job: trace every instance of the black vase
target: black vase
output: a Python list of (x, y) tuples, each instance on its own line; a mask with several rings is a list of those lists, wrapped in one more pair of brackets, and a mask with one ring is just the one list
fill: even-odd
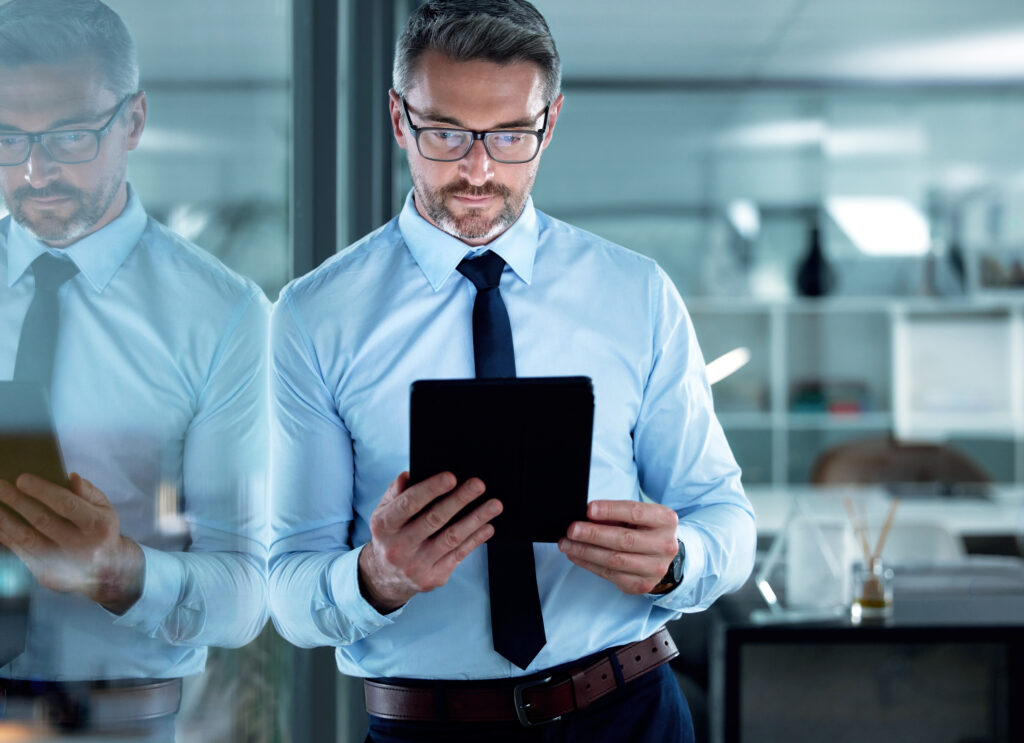
[(798, 266), (796, 277), (796, 285), (800, 295), (815, 297), (826, 295), (831, 292), (835, 284), (835, 274), (824, 254), (822, 246), (820, 229), (816, 224), (811, 227), (808, 251)]

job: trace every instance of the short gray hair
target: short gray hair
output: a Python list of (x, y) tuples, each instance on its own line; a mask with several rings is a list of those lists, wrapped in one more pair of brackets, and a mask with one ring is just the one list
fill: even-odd
[(531, 3), (524, 0), (430, 0), (413, 11), (397, 43), (393, 68), (393, 87), (403, 98), (413, 84), (419, 58), (427, 51), (437, 51), (455, 61), (487, 60), (501, 65), (524, 61), (535, 63), (541, 68), (544, 78), (544, 95), (546, 103), (551, 104), (561, 91), (561, 64), (554, 40), (544, 18)]
[(119, 15), (100, 0), (12, 0), (0, 7), (0, 66), (14, 68), (32, 64), (55, 65), (72, 62), (84, 56), (90, 56), (98, 61), (105, 86), (120, 99), (139, 91), (139, 70), (135, 45), (128, 29)]

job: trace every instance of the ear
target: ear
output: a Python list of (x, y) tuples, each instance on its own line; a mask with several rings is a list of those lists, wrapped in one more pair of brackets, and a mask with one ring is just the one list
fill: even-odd
[(564, 94), (559, 94), (557, 98), (552, 103), (549, 108), (547, 124), (547, 128), (544, 141), (542, 144), (542, 149), (546, 149), (552, 139), (554, 131), (564, 100)]
[(404, 113), (402, 101), (399, 95), (394, 89), (389, 89), (389, 105), (390, 117), (394, 136), (399, 147), (403, 149), (408, 149), (407, 135), (402, 126), (402, 122), (404, 118)]
[(140, 91), (135, 98), (130, 104), (128, 109), (127, 118), (129, 124), (129, 128), (126, 146), (127, 150), (135, 150), (138, 146), (145, 126), (147, 115), (147, 101), (145, 91)]

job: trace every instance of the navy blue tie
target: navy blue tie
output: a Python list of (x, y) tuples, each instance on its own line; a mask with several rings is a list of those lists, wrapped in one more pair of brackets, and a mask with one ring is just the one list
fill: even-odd
[[(487, 544), (489, 590), (491, 614), (492, 642), (496, 651), (523, 670), (529, 665), (546, 642), (532, 543), (516, 541), (492, 541)], [(477, 290), (473, 311), (473, 335), (476, 376), (480, 378), (516, 377), (514, 349), (509, 317), (498, 286), (506, 262), (496, 254), (488, 250), (478, 258), (463, 260), (457, 269), (472, 282)]]
[(58, 292), (61, 286), (76, 275), (79, 269), (69, 258), (55, 256), (44, 252), (31, 263), (35, 282), (35, 292), (24, 319), (20, 335), (13, 376), (14, 381), (37, 382), (47, 389), (51, 386), (58, 330), (59, 312)]
[[(23, 322), (16, 354), (13, 380), (36, 383), (47, 389), (51, 386), (58, 328), (59, 312), (58, 291), (63, 284), (78, 273), (78, 267), (69, 259), (44, 252), (31, 265), (35, 283), (35, 291)], [(27, 633), (29, 606), (29, 596), (24, 596), (12, 631), (0, 641), (0, 665), (5, 664), (24, 650)], [(25, 567), (15, 568), (4, 566), (5, 562), (13, 565), (17, 560), (0, 547), (0, 579), (5, 568), (23, 571)]]

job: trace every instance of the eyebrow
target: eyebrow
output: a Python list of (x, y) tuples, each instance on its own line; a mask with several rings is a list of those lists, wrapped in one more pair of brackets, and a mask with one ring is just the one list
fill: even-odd
[[(469, 131), (473, 131), (455, 117), (447, 116), (438, 112), (432, 111), (419, 112), (419, 114), (424, 120), (448, 124)], [(536, 118), (524, 117), (520, 119), (500, 123), (482, 131), (494, 131), (511, 128), (535, 126)]]
[[(92, 122), (98, 121), (102, 116), (104, 112), (95, 114), (81, 113), (59, 119), (51, 124), (47, 129), (41, 131), (48, 132), (64, 127), (74, 125), (83, 125)], [(16, 126), (0, 122), (0, 130), (7, 132), (30, 133), (25, 130)]]

